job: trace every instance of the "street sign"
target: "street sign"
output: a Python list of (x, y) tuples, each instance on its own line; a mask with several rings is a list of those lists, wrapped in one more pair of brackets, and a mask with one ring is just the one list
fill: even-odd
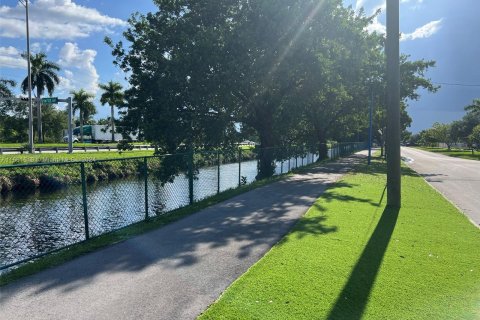
[(57, 104), (58, 102), (58, 97), (45, 97), (47, 98), (42, 98), (41, 100), (42, 104)]

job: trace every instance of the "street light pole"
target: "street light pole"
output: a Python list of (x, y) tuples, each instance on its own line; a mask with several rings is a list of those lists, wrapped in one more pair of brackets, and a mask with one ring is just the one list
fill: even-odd
[(387, 64), (387, 147), (386, 151), (387, 155), (387, 205), (392, 207), (401, 208), (401, 178), (400, 145), (400, 68), (399, 45), (399, 0), (387, 0), (386, 14), (387, 30), (386, 50)]
[(30, 56), (31, 58), (30, 50), (29, 27), (29, 13), (28, 0), (23, 0), (26, 2), (20, 1), (20, 3), (25, 6), (26, 12), (26, 26), (27, 48), (27, 57), (28, 79), (28, 132), (29, 140), (28, 145), (29, 153), (34, 153), (33, 129), (33, 115), (32, 94), (31, 71), (31, 63)]
[(372, 144), (372, 122), (373, 96), (373, 85), (371, 85), (371, 94), (370, 98), (369, 115), (369, 134), (368, 153), (368, 165), (372, 164), (371, 163)]

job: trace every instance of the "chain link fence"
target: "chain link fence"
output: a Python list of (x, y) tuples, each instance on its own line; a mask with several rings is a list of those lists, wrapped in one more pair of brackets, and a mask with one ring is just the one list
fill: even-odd
[[(222, 151), (202, 151), (178, 154), (132, 158), (78, 162), (29, 164), (0, 166), (0, 271), (72, 245), (156, 216), (160, 216), (228, 190), (252, 183), (258, 178), (260, 156), (270, 156), (272, 175), (279, 175), (313, 163), (319, 159), (318, 152), (315, 148), (300, 147), (266, 149), (251, 148)], [(329, 146), (328, 155), (330, 159), (335, 159), (365, 148), (365, 143), (342, 143)]]

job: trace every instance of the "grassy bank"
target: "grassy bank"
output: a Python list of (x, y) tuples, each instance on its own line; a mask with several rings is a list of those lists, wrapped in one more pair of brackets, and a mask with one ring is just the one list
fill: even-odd
[(480, 151), (474, 151), (473, 154), (471, 150), (457, 149), (453, 149), (449, 150), (446, 148), (421, 147), (416, 147), (419, 149), (427, 151), (436, 153), (440, 153), (448, 156), (466, 159), (475, 160), (480, 160)]
[[(85, 161), (85, 166), (86, 182), (91, 183), (98, 181), (110, 180), (132, 176), (141, 174), (144, 169), (143, 159), (133, 158), (153, 155), (153, 151), (140, 151), (138, 152), (124, 152), (120, 153), (110, 152), (103, 152), (71, 154), (46, 154), (24, 155), (3, 155), (0, 157), (0, 193), (4, 194), (9, 192), (13, 192), (25, 194), (40, 189), (44, 191), (55, 191), (73, 184), (81, 184), (81, 177), (80, 164), (76, 161)], [(159, 160), (152, 159), (149, 163), (149, 168), (156, 169), (159, 167)], [(113, 161), (97, 162), (92, 161), (111, 159)], [(20, 165), (17, 167), (1, 167), (6, 165)], [(49, 164), (47, 165), (27, 166), (29, 164)], [(55, 164), (60, 162), (64, 164)]]
[[(72, 144), (75, 147), (109, 147), (116, 148), (119, 143), (99, 143), (101, 144), (93, 143), (79, 143), (81, 142)], [(67, 148), (69, 143), (34, 143), (35, 148), (56, 148), (54, 147), (63, 148)], [(0, 143), (0, 148), (21, 148), (26, 147), (27, 143)], [(132, 142), (133, 145), (149, 145), (149, 143), (145, 142)]]
[(61, 162), (84, 161), (90, 161), (108, 159), (113, 159), (133, 157), (151, 156), (155, 152), (152, 150), (144, 150), (140, 151), (123, 151), (125, 152), (104, 151), (76, 152), (71, 154), (65, 153), (56, 153), (16, 154), (0, 155), (0, 164), (1, 165), (36, 163), (50, 163)]
[(403, 207), (399, 210), (385, 208), (385, 177), (383, 164), (375, 163), (371, 169), (363, 168), (356, 174), (349, 175), (326, 192), (315, 204), (288, 235), (247, 272), (230, 286), (217, 302), (210, 307), (200, 318), (205, 319), (432, 319), (478, 319), (480, 314), (480, 232), (455, 208), (421, 178), (408, 169), (404, 169), (403, 184)]

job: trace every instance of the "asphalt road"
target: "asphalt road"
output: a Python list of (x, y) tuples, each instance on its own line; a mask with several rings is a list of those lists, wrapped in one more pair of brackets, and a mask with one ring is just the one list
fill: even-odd
[(461, 210), (476, 226), (480, 226), (480, 161), (456, 158), (412, 148), (401, 147), (402, 156), (412, 159), (406, 163), (424, 178), (428, 182)]
[[(258, 260), (276, 243), (283, 237), (321, 194), (330, 183), (340, 178), (361, 156), (355, 156), (325, 166), (249, 192), (208, 208), (162, 228), (78, 258), (62, 265), (36, 274), (0, 289), (0, 319), (193, 319), (215, 301), (228, 286)], [(329, 227), (318, 224), (318, 233)]]

